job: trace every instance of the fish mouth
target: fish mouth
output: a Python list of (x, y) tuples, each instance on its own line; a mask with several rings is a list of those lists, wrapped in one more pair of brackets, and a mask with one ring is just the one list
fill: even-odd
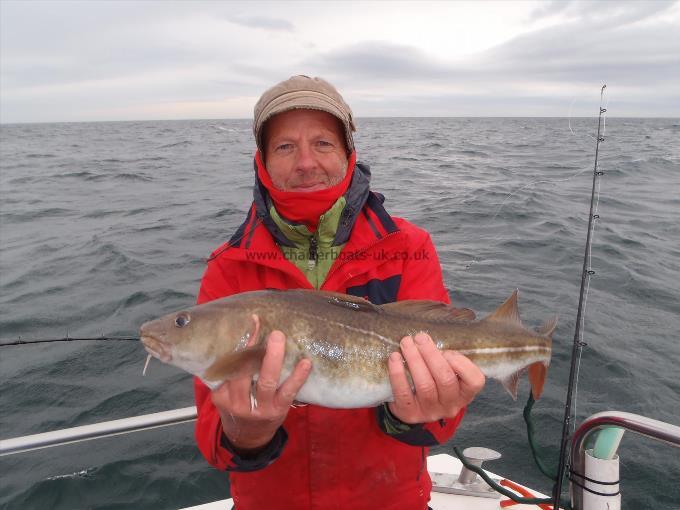
[(172, 361), (172, 351), (170, 345), (157, 337), (146, 333), (140, 333), (140, 339), (144, 346), (146, 351), (154, 357), (165, 363)]

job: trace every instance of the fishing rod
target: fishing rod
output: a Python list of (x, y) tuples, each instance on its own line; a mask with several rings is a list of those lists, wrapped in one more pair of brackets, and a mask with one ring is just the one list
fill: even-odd
[(34, 344), (60, 342), (89, 341), (140, 341), (139, 337), (124, 336), (122, 337), (107, 337), (103, 336), (97, 337), (76, 337), (78, 338), (68, 337), (49, 339), (36, 339), (24, 340), (20, 338), (14, 341), (4, 342), (0, 342), (0, 347), (4, 347), (21, 345)]
[(563, 479), (567, 468), (567, 464), (571, 465), (571, 460), (566, 459), (568, 444), (570, 440), (569, 430), (572, 418), (572, 402), (575, 385), (577, 381), (577, 362), (580, 358), (582, 349), (586, 345), (581, 339), (581, 327), (585, 305), (586, 285), (595, 273), (591, 268), (592, 237), (594, 221), (599, 219), (599, 215), (594, 213), (596, 190), (598, 179), (605, 173), (598, 169), (599, 144), (605, 140), (601, 133), (603, 113), (607, 110), (601, 106), (606, 83), (601, 89), (595, 157), (586, 244), (581, 277), (580, 292), (573, 344), (570, 371), (563, 424), (557, 477), (553, 494), (553, 510), (559, 510), (559, 504), (561, 496)]

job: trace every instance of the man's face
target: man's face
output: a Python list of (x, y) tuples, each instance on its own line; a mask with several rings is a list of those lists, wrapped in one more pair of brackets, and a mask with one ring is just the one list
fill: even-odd
[(276, 188), (284, 191), (311, 192), (334, 186), (342, 181), (346, 173), (348, 162), (344, 140), (344, 132), (339, 120), (332, 115), (323, 111), (301, 109), (293, 110), (276, 115), (267, 121), (263, 142), (265, 149), (265, 165)]

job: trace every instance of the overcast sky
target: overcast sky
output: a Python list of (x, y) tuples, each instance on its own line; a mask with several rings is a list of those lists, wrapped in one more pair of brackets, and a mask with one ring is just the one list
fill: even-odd
[(0, 0), (0, 119), (1, 123), (67, 121), (207, 118), (250, 118), (257, 98), (267, 87), (294, 74), (321, 76), (335, 83), (358, 116), (575, 116), (596, 114), (600, 85), (608, 84), (609, 116), (680, 117), (680, 1), (626, 1), (338, 2), (100, 1), (66, 2), (60, 1)]

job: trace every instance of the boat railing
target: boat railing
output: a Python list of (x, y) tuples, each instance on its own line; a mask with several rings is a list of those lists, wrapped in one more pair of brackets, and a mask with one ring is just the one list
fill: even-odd
[[(0, 456), (4, 456), (46, 448), (157, 428), (191, 422), (196, 419), (196, 406), (190, 406), (183, 408), (131, 417), (14, 438), (0, 440)], [(572, 442), (571, 455), (571, 472), (581, 476), (585, 471), (585, 450), (586, 444), (592, 433), (607, 427), (618, 427), (680, 448), (680, 427), (642, 416), (625, 412), (607, 411), (592, 415), (575, 431)], [(571, 489), (573, 510), (583, 510), (583, 489), (580, 485), (572, 484)]]
[(147, 430), (194, 421), (196, 417), (196, 406), (189, 407), (131, 417), (42, 433), (0, 440), (0, 456), (8, 455), (95, 439), (129, 433)]
[[(661, 441), (676, 447), (680, 447), (680, 427), (660, 421), (631, 413), (612, 411), (607, 411), (594, 414), (585, 420), (575, 432), (572, 440), (571, 455), (572, 462), (571, 472), (582, 476), (585, 470), (585, 454), (586, 442), (592, 433), (607, 427), (618, 427), (654, 439)], [(571, 483), (572, 504), (574, 510), (583, 510), (583, 488), (579, 485)]]

